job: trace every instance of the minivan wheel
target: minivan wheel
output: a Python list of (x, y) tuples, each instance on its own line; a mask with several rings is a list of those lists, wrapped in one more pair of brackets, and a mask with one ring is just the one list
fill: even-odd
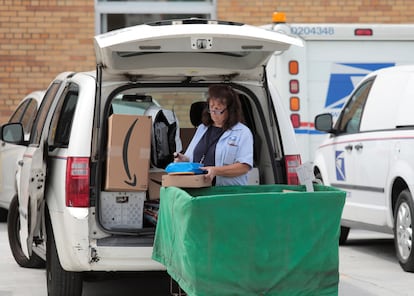
[(394, 240), (396, 252), (397, 257), (401, 266), (405, 271), (410, 272), (414, 272), (414, 252), (412, 251), (413, 245), (413, 220), (414, 214), (413, 209), (414, 211), (412, 196), (409, 190), (406, 189), (399, 194), (394, 214)]
[(346, 242), (349, 234), (350, 228), (348, 227), (342, 226), (341, 225), (340, 230), (339, 245), (344, 245)]
[(47, 239), (46, 246), (46, 268), (47, 286), (48, 296), (82, 296), (82, 288), (83, 282), (81, 274), (82, 273), (65, 271), (62, 267), (60, 263), (55, 242), (52, 228), (49, 216), (47, 217), (46, 222)]
[(29, 259), (23, 252), (21, 246), (19, 233), (20, 231), (20, 223), (19, 208), (18, 199), (16, 195), (12, 200), (10, 204), (8, 215), (7, 223), (8, 235), (9, 243), (12, 254), (15, 260), (19, 266), (27, 268), (41, 268), (45, 266), (45, 261), (33, 252)]
[(7, 220), (8, 211), (5, 209), (4, 208), (0, 208), (0, 222), (6, 222)]

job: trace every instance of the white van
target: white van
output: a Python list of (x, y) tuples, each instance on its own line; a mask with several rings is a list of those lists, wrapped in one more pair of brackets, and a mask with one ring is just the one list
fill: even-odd
[(414, 120), (412, 113), (414, 106), (414, 66), (397, 66), (376, 71), (365, 77), (352, 93), (334, 125), (331, 114), (320, 114), (315, 119), (315, 127), (330, 134), (317, 150), (314, 163), (314, 172), (316, 177), (322, 180), (324, 184), (340, 188), (348, 192), (341, 223), (340, 243), (345, 243), (351, 227), (394, 234), (396, 253), (401, 266), (406, 271), (414, 272), (413, 229), (414, 205), (413, 201), (414, 183)]
[[(266, 77), (266, 62), (274, 51), (284, 51), (292, 45), (301, 45), (301, 41), (293, 37), (238, 23), (200, 20), (192, 20), (168, 21), (131, 27), (95, 36), (95, 47), (97, 66), (96, 72), (80, 73), (62, 73), (50, 84), (35, 122), (22, 163), (19, 197), (20, 229), (15, 229), (15, 233), (20, 233), (21, 249), (28, 257), (33, 251), (46, 259), (48, 295), (81, 295), (83, 273), (98, 271), (139, 271), (166, 270), (163, 266), (151, 259), (155, 227), (145, 223), (137, 213), (142, 209), (142, 201), (151, 198), (149, 185), (148, 190), (116, 190), (107, 187), (114, 183), (108, 172), (108, 156), (111, 152), (122, 154), (125, 150), (108, 147), (108, 139), (120, 132), (115, 129), (109, 130), (111, 114), (141, 114), (144, 123), (148, 108), (158, 108), (176, 116), (177, 120), (168, 120), (164, 122), (170, 140), (167, 145), (171, 157), (178, 145), (175, 134), (179, 131), (183, 147), (187, 141), (183, 138), (195, 130), (188, 114), (193, 103), (206, 100), (208, 85), (219, 83), (231, 85), (240, 96), (246, 125), (253, 131), (255, 143), (254, 165), (258, 172), (258, 184), (288, 183), (294, 184), (298, 181), (295, 169), (301, 162), (292, 127), (276, 90)], [(162, 172), (165, 163), (151, 157), (151, 166), (148, 172), (143, 165), (140, 171), (128, 171), (131, 180), (139, 182), (139, 176)], [(13, 130), (15, 140), (19, 133), (18, 125), (5, 125), (2, 130)], [(147, 132), (142, 132), (138, 145), (146, 145)], [(152, 144), (147, 150), (158, 149)], [(115, 186), (125, 186), (123, 181)]]
[[(19, 165), (25, 151), (25, 146), (14, 143), (7, 143), (0, 140), (0, 221), (9, 221), (8, 228), (12, 231), (8, 231), (8, 237), (14, 259), (20, 266), (25, 267), (35, 268), (44, 266), (44, 260), (35, 254), (28, 257), (21, 251), (19, 238), (16, 232), (12, 230), (16, 228), (16, 223), (19, 223), (18, 214), (18, 194), (17, 194), (19, 183)], [(29, 139), (31, 130), (35, 119), (36, 114), (42, 101), (45, 91), (40, 90), (32, 92), (23, 98), (10, 118), (8, 123), (20, 123), (24, 133), (23, 139), (26, 143)]]
[[(5, 222), (7, 219), (7, 214), (11, 201), (16, 194), (16, 170), (14, 169), (17, 165), (18, 160), (21, 158), (24, 151), (24, 147), (4, 142), (0, 140), (0, 162), (1, 166), (0, 171), (0, 222)], [(21, 123), (25, 132), (25, 140), (29, 139), (30, 132), (35, 116), (44, 94), (44, 91), (34, 91), (24, 97), (8, 120), (8, 123), (17, 122)]]

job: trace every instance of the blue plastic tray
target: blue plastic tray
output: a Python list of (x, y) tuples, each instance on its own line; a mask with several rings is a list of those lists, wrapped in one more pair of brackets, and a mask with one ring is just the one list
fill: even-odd
[(200, 169), (203, 165), (203, 164), (191, 162), (173, 162), (175, 163), (170, 163), (165, 169), (165, 171), (169, 174), (203, 174), (206, 172)]

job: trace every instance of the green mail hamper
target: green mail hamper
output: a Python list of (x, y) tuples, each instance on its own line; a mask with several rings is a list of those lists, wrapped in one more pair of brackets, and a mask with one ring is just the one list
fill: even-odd
[(302, 295), (338, 295), (339, 274), (338, 243), (341, 215), (345, 200), (345, 192), (326, 186), (314, 185), (314, 192), (306, 192), (305, 186), (273, 185), (261, 185), (257, 186), (237, 186), (215, 187), (185, 190), (175, 187), (162, 187), (159, 214), (152, 258), (163, 264), (171, 276), (188, 295), (283, 295), (287, 296)]

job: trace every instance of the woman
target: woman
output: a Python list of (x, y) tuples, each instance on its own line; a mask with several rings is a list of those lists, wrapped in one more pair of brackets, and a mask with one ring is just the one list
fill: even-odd
[(208, 109), (203, 111), (202, 118), (202, 123), (197, 129), (196, 133), (191, 141), (185, 154), (175, 153), (175, 162), (183, 161), (198, 162), (203, 164), (202, 170), (206, 171), (205, 177), (212, 181), (216, 186), (231, 185), (247, 185), (247, 174), (253, 165), (253, 137), (249, 128), (241, 123), (242, 117), (240, 101), (238, 95), (230, 86), (224, 85), (211, 85), (208, 90), (208, 100), (207, 98)]

